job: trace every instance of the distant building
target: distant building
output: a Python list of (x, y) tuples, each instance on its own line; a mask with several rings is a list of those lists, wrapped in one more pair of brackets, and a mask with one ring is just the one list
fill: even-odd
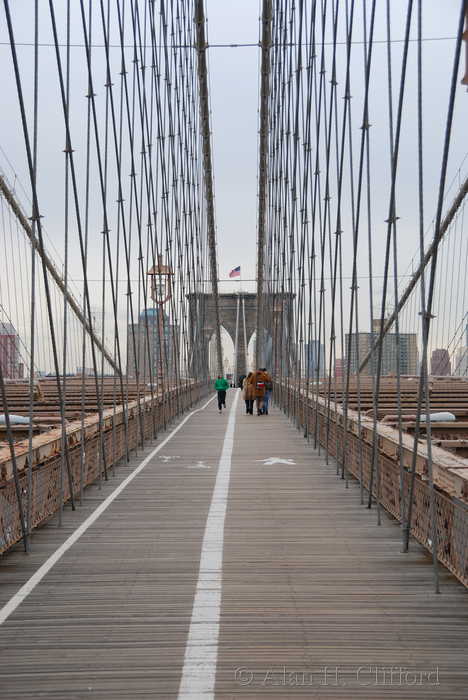
[[(358, 367), (371, 350), (372, 344), (378, 338), (380, 330), (380, 319), (375, 319), (374, 324), (374, 334), (364, 333), (352, 334), (351, 341), (350, 374), (357, 374)], [(416, 340), (416, 334), (406, 333), (399, 333), (400, 371), (401, 375), (416, 375), (418, 371), (418, 356)], [(393, 333), (387, 333), (383, 340), (382, 347), (381, 376), (387, 376), (397, 371), (397, 336)], [(374, 352), (374, 367), (370, 359), (362, 373), (365, 376), (370, 376), (377, 372), (379, 357), (379, 349)], [(346, 357), (346, 362), (348, 361), (349, 333), (345, 337)]]
[(316, 374), (317, 367), (319, 371), (318, 373), (320, 377), (324, 377), (326, 372), (325, 361), (325, 346), (318, 341), (311, 340), (311, 342), (305, 345), (305, 373), (308, 370), (310, 378), (315, 378)]
[(451, 364), (449, 355), (447, 349), (437, 349), (433, 351), (431, 358), (431, 375), (440, 376), (444, 376), (451, 375)]
[(217, 344), (217, 337), (214, 333), (212, 339), (209, 345), (209, 362), (210, 376), (212, 379), (216, 379), (218, 375), (218, 367)]
[(263, 362), (262, 366), (267, 366), (268, 369), (270, 369), (272, 365), (273, 359), (273, 339), (265, 329), (264, 331), (262, 357)]
[[(140, 314), (139, 323), (128, 326), (127, 335), (127, 372), (129, 377), (136, 377), (138, 368), (141, 380), (149, 383), (151, 378), (156, 383), (160, 368), (160, 349), (158, 308), (154, 309), (147, 309)], [(163, 370), (165, 378), (174, 378), (180, 370), (179, 345), (179, 336), (180, 328), (178, 324), (171, 324), (167, 313), (163, 310), (162, 324)]]
[[(76, 376), (78, 377), (82, 377), (84, 373), (86, 377), (94, 377), (95, 373), (93, 368), (87, 368), (85, 367), (83, 371), (83, 367), (77, 367), (76, 370)], [(100, 376), (99, 372), (98, 375)]]
[(342, 378), (346, 373), (346, 361), (342, 358), (336, 358), (334, 366), (334, 377), (337, 378)]
[[(277, 372), (281, 372), (285, 377), (290, 372), (293, 365), (297, 367), (299, 357), (297, 345), (293, 343), (290, 347), (287, 343), (284, 334), (277, 333), (282, 336), (282, 342), (278, 336), (274, 353), (274, 342), (272, 337), (264, 329), (263, 349), (263, 353), (260, 358), (260, 366), (265, 367), (270, 374)], [(253, 345), (252, 360), (249, 367), (249, 371), (256, 371), (256, 346), (256, 332), (253, 337)]]
[(5, 323), (0, 321), (0, 361), (3, 372), (4, 379), (20, 379), (24, 378), (24, 364), (19, 362), (20, 358), (19, 349), (19, 338), (12, 323)]
[(455, 354), (453, 376), (468, 376), (468, 346), (465, 345), (458, 348)]

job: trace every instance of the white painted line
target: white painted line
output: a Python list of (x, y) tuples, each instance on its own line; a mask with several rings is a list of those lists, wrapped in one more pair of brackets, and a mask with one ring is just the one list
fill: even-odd
[(37, 585), (63, 555), (86, 531), (98, 518), (137, 475), (146, 467), (149, 462), (173, 437), (182, 427), (192, 415), (205, 409), (208, 404), (215, 398), (216, 394), (201, 408), (197, 409), (189, 414), (157, 448), (118, 486), (82, 524), (31, 577), (0, 611), (0, 626), (4, 622)]
[(231, 408), (216, 481), (206, 525), (202, 547), (201, 558), (197, 585), (187, 643), (178, 700), (205, 700), (214, 699), (214, 690), (218, 649), (222, 580), (222, 562), (224, 538), (224, 528), (234, 440), (234, 430), (237, 404), (239, 395), (237, 391)]

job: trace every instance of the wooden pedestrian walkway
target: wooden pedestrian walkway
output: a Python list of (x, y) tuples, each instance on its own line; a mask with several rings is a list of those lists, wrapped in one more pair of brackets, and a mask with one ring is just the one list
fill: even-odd
[(270, 416), (246, 416), (240, 392), (229, 390), (226, 411), (220, 416), (215, 401), (198, 406), (99, 488), (95, 484), (87, 490), (83, 507), (65, 513), (63, 528), (57, 528), (58, 516), (51, 516), (33, 535), (30, 557), (25, 557), (20, 543), (0, 558), (0, 604), (3, 608), (0, 629), (0, 700), (39, 698), (66, 700), (86, 698), (136, 700), (143, 698), (171, 699), (308, 698), (343, 700), (370, 698), (466, 700), (468, 684), (468, 598), (466, 589), (444, 568), (440, 573), (442, 595), (433, 594), (432, 558), (417, 542), (411, 541), (410, 552), (402, 555), (400, 525), (383, 511), (381, 527), (376, 526), (375, 512), (359, 505), (359, 486), (351, 480), (349, 489), (280, 411), (270, 406)]

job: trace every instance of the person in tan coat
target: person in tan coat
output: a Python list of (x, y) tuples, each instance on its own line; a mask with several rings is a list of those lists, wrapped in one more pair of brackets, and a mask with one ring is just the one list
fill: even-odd
[(265, 381), (267, 381), (267, 375), (259, 368), (255, 373), (253, 373), (249, 380), (252, 387), (253, 392), (253, 396), (256, 402), (257, 411), (257, 415), (262, 415), (263, 411), (265, 392)]
[(246, 414), (251, 415), (253, 414), (253, 389), (250, 383), (250, 377), (252, 376), (252, 372), (249, 372), (248, 376), (244, 378), (243, 383), (243, 398), (245, 402), (246, 406)]

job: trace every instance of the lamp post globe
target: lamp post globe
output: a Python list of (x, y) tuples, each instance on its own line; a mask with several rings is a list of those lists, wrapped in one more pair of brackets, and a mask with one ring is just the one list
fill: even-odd
[(159, 381), (162, 386), (163, 380), (163, 306), (171, 297), (171, 271), (169, 266), (163, 264), (162, 259), (162, 254), (158, 254), (158, 264), (152, 267), (148, 274), (151, 279), (151, 298), (158, 306), (158, 321), (159, 343)]

